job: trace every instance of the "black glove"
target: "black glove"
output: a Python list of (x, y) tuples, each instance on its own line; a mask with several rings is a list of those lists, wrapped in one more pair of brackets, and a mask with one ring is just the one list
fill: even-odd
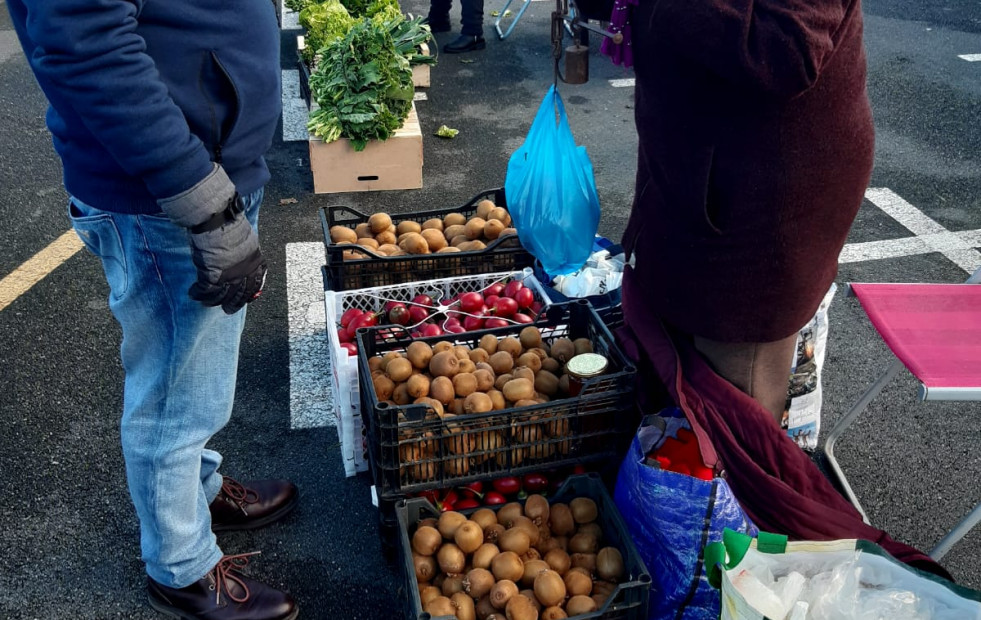
[(260, 295), (264, 284), (267, 267), (259, 246), (258, 237), (245, 216), (243, 203), (224, 171), (216, 165), (213, 172), (196, 186), (178, 196), (160, 201), (161, 207), (175, 222), (188, 228), (193, 259), (199, 277), (189, 290), (189, 296), (207, 306), (220, 306), (228, 314), (233, 314)]

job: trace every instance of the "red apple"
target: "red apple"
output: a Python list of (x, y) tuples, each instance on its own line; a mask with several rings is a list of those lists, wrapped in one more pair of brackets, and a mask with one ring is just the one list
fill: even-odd
[(500, 282), (495, 283), (490, 285), (484, 289), (483, 294), (486, 296), (484, 297), (493, 295), (500, 296), (503, 292), (505, 288), (504, 284)]
[(530, 308), (535, 301), (533, 291), (528, 288), (522, 288), (515, 293), (514, 298), (520, 308)]
[(496, 317), (492, 317), (485, 320), (484, 327), (489, 329), (492, 328), (506, 327), (512, 324), (502, 318)]
[(522, 324), (533, 323), (533, 318), (527, 314), (521, 313), (516, 313), (511, 318), (515, 321)]
[(523, 282), (519, 280), (513, 280), (509, 282), (505, 287), (503, 295), (507, 297), (514, 298), (516, 293), (520, 290), (524, 288)]
[(350, 308), (343, 313), (340, 320), (340, 325), (345, 328), (356, 318), (364, 313), (364, 311), (357, 308)]
[(427, 295), (421, 294), (416, 296), (412, 298), (412, 303), (428, 307), (433, 307), (433, 301), (431, 297)]
[(464, 312), (471, 313), (481, 308), (485, 302), (483, 295), (477, 292), (469, 292), (461, 295), (459, 300), (460, 302), (460, 307)]
[(430, 323), (422, 326), (420, 331), (421, 331), (423, 337), (430, 337), (439, 336), (444, 333), (443, 329), (438, 325)]
[(482, 312), (473, 312), (474, 316), (467, 316), (464, 320), (463, 325), (466, 331), (472, 331), (481, 329), (483, 327), (485, 319)]
[(409, 323), (415, 324), (425, 320), (429, 316), (429, 312), (425, 307), (413, 305), (408, 308), (409, 318)]
[[(519, 303), (514, 299), (507, 297), (499, 297), (494, 304), (494, 314), (500, 317), (508, 318), (514, 315), (518, 311)], [(530, 294), (530, 289), (522, 289), (522, 291), (528, 291)]]

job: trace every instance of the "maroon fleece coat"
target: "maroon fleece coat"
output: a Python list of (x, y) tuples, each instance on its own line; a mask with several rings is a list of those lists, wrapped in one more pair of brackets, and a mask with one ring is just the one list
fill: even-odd
[(867, 94), (860, 0), (645, 0), (634, 10), (632, 25), (636, 78), (636, 125), (640, 139), (634, 205), (622, 244), (636, 258), (634, 274), (642, 293), (623, 302), (650, 309), (675, 328), (712, 339), (735, 342), (767, 342), (789, 336), (810, 320), (837, 273), (837, 259), (868, 183), (872, 167), (874, 135)]
[[(756, 401), (716, 374), (694, 348), (689, 338), (667, 330), (660, 322), (635, 317), (628, 310), (625, 315), (626, 325), (616, 333), (624, 351), (638, 365), (638, 399), (645, 413), (667, 401), (681, 408), (695, 433), (704, 464), (725, 473), (728, 484), (751, 520), (762, 530), (786, 535), (795, 540), (826, 540), (860, 538), (875, 542), (900, 561), (949, 579), (949, 573), (921, 551), (893, 539), (884, 531), (865, 524), (860, 514), (831, 484), (803, 451), (782, 431), (773, 424), (771, 414)], [(629, 273), (625, 275), (623, 296), (636, 292), (637, 283)]]

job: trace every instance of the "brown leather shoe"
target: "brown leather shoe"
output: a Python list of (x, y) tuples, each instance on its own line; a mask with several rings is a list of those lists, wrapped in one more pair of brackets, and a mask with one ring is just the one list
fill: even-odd
[(194, 584), (180, 589), (170, 588), (148, 579), (147, 591), (150, 607), (173, 618), (184, 620), (294, 620), (298, 615), (298, 609), (293, 599), (289, 594), (246, 577), (239, 570), (248, 563), (248, 557), (256, 553), (224, 556), (212, 570)]
[(243, 484), (227, 476), (223, 480), (222, 488), (210, 507), (213, 531), (247, 530), (261, 527), (281, 519), (295, 507), (298, 501), (298, 489), (293, 483), (283, 480), (250, 481)]

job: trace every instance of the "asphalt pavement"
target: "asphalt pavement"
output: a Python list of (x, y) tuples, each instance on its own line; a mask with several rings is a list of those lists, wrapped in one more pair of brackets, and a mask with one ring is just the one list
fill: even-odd
[[(334, 427), (292, 428), (287, 246), (323, 241), (317, 210), (335, 204), (394, 213), (460, 204), (481, 190), (502, 185), (508, 157), (522, 142), (537, 107), (553, 79), (549, 19), (553, 2), (533, 1), (510, 36), (502, 42), (492, 34), (493, 17), (486, 17), (487, 50), (458, 56), (440, 55), (424, 100), (417, 102), (425, 153), (423, 190), (313, 195), (307, 145), (301, 141), (276, 141), (268, 157), (273, 174), (262, 213), (262, 243), (271, 268), (263, 298), (251, 307), (243, 341), (236, 408), (231, 422), (213, 443), (225, 456), (224, 472), (242, 479), (278, 476), (293, 478), (302, 490), (302, 505), (283, 522), (255, 532), (220, 535), (225, 552), (263, 551), (248, 568), (253, 576), (293, 591), (306, 618), (369, 620), (392, 617), (401, 597), (395, 568), (383, 559), (366, 476), (344, 478)], [(13, 619), (158, 618), (145, 604), (137, 522), (127, 494), (118, 433), (123, 378), (118, 356), (120, 333), (106, 305), (108, 291), (98, 261), (83, 249), (0, 312), (0, 617)], [(866, 0), (869, 87), (877, 129), (876, 167), (870, 187), (888, 189), (960, 241), (921, 252), (883, 252), (878, 259), (843, 261), (837, 281), (963, 281), (981, 259), (981, 62), (958, 57), (981, 53), (981, 2), (964, 0)], [(981, 498), (980, 404), (917, 403), (915, 380), (905, 371), (840, 443), (837, 452), (873, 522), (900, 540), (928, 549)], [(45, 102), (17, 46), (6, 10), (0, 10), (0, 279), (69, 230), (59, 165), (44, 124)], [(636, 148), (631, 87), (621, 85), (633, 75), (598, 54), (599, 39), (592, 37), (588, 84), (560, 86), (574, 133), (592, 157), (603, 211), (599, 233), (616, 240), (623, 231), (632, 198)], [(855, 301), (840, 294), (832, 302), (822, 425), (827, 430), (886, 363), (889, 356)], [(916, 234), (867, 200), (849, 238), (850, 245), (908, 239)], [(942, 562), (962, 584), (981, 589), (981, 532), (972, 532)], [(295, 71), (295, 30), (283, 30), (283, 72)], [(432, 134), (441, 124), (460, 129), (458, 138), (443, 141)], [(407, 0), (406, 11), (425, 12), (422, 0)], [(503, 9), (503, 0), (486, 0), (485, 12)], [(311, 359), (307, 362), (326, 372), (330, 360)], [(454, 37), (454, 33), (436, 35), (441, 44)]]

